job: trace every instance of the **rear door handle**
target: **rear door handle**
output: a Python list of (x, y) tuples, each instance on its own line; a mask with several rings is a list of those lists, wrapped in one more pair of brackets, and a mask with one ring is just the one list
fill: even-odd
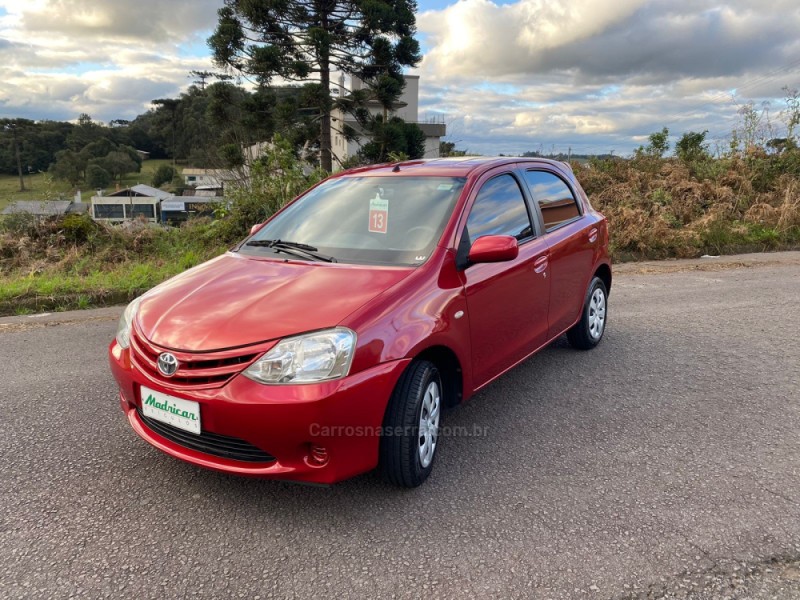
[(589, 243), (593, 243), (596, 242), (598, 236), (598, 232), (597, 228), (592, 228), (589, 232)]
[(547, 269), (549, 262), (547, 256), (539, 256), (534, 262), (534, 271), (539, 274), (543, 273)]

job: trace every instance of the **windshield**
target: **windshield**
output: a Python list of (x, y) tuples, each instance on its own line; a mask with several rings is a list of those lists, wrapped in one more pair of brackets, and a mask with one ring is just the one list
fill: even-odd
[[(334, 179), (319, 185), (278, 214), (240, 248), (241, 252), (252, 255), (275, 254), (284, 258), (289, 256), (267, 241), (279, 241), (306, 245), (340, 262), (364, 264), (417, 265), (427, 260), (438, 241), (465, 182), (465, 178), (400, 176), (394, 177), (374, 177), (365, 176)], [(315, 260), (309, 255), (306, 259)]]

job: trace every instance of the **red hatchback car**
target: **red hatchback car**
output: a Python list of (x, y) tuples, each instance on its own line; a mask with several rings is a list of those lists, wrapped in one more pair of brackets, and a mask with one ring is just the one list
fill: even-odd
[(606, 219), (593, 209), (568, 165), (540, 159), (502, 158), (463, 158), (408, 162), (357, 169), (331, 176), (287, 205), (230, 252), (168, 280), (127, 306), (109, 350), (111, 368), (119, 385), (121, 405), (136, 433), (162, 451), (193, 464), (230, 473), (329, 484), (378, 467), (392, 483), (413, 488), (430, 474), (439, 444), (441, 409), (461, 402), (562, 334), (578, 349), (592, 349), (603, 337), (611, 278)]

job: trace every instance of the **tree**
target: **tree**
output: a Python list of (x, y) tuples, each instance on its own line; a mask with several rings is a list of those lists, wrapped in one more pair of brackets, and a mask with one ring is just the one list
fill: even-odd
[(786, 107), (782, 114), (786, 118), (787, 136), (787, 144), (795, 148), (799, 145), (795, 137), (795, 130), (800, 124), (800, 90), (791, 88), (787, 86), (782, 89), (786, 93), (785, 100)]
[(87, 113), (82, 113), (78, 119), (78, 125), (72, 128), (69, 134), (67, 141), (69, 148), (76, 151), (82, 149), (88, 144), (105, 136), (108, 129), (92, 121), (92, 119)]
[[(327, 171), (332, 171), (331, 136), (331, 72), (337, 70), (370, 81), (378, 73), (401, 73), (402, 67), (417, 65), (420, 59), (419, 44), (413, 37), (416, 31), (414, 11), (416, 7), (414, 0), (329, 0), (325, 3), (314, 0), (225, 0), (225, 6), (218, 11), (219, 20), (215, 32), (209, 39), (215, 64), (254, 76), (260, 83), (267, 84), (275, 77), (296, 81), (318, 79), (319, 101), (317, 113), (321, 167)], [(380, 65), (373, 60), (379, 56)]]
[(233, 78), (231, 76), (223, 73), (218, 73), (210, 71), (191, 70), (189, 76), (198, 78), (192, 81), (192, 83), (198, 86), (202, 92), (206, 89), (207, 81), (213, 78), (221, 81), (227, 81)]
[(25, 191), (21, 158), (20, 147), (20, 136), (21, 136), (19, 119), (14, 121), (8, 122), (4, 125), (5, 131), (10, 133), (14, 150), (19, 179), (19, 191), (21, 192)]
[(81, 154), (88, 160), (92, 158), (100, 158), (105, 156), (117, 148), (116, 146), (112, 141), (104, 137), (89, 143), (80, 150)]
[(167, 183), (171, 183), (176, 174), (176, 170), (172, 166), (168, 165), (162, 164), (155, 171), (151, 182), (154, 187), (159, 187)]
[(170, 99), (165, 98), (161, 99), (154, 99), (151, 103), (163, 109), (169, 116), (169, 122), (172, 144), (171, 142), (170, 153), (172, 154), (173, 166), (176, 164), (176, 114), (180, 101), (177, 99)]
[[(0, 172), (19, 175), (20, 166), (23, 172), (31, 172), (46, 171), (51, 163), (55, 160), (55, 154), (65, 148), (65, 140), (74, 125), (70, 123), (47, 121), (40, 121), (36, 122), (26, 119), (0, 119), (0, 135), (3, 139), (0, 143)], [(4, 129), (9, 124), (16, 126), (17, 144), (13, 143), (14, 131)], [(19, 162), (16, 154), (17, 146), (19, 150)]]
[(101, 189), (110, 185), (112, 181), (112, 177), (110, 173), (97, 164), (93, 163), (87, 167), (86, 174), (87, 184), (94, 189)]
[(114, 150), (104, 157), (92, 159), (89, 166), (95, 165), (100, 167), (109, 174), (114, 179), (119, 178), (120, 182), (123, 175), (132, 172), (139, 172), (140, 166), (125, 150)]
[(654, 157), (662, 158), (669, 149), (669, 130), (665, 126), (661, 131), (650, 134), (649, 139), (649, 143), (645, 150)]
[[(466, 156), (467, 151), (461, 150), (457, 150), (455, 142), (440, 141), (439, 148), (439, 156), (443, 158), (448, 157), (459, 157)], [(538, 153), (531, 152), (527, 152), (522, 154), (525, 156), (538, 156)]]
[(708, 157), (708, 153), (707, 146), (704, 142), (709, 131), (705, 130), (702, 132), (696, 132), (692, 131), (684, 133), (675, 146), (675, 151), (678, 158), (685, 162), (691, 162)]
[(246, 161), (243, 149), (257, 142), (271, 138), (274, 131), (274, 120), (273, 113), (275, 102), (275, 95), (264, 89), (258, 89), (251, 93), (243, 88), (227, 82), (218, 82), (209, 86), (207, 90), (208, 103), (205, 115), (209, 126), (214, 132), (218, 142), (214, 144), (215, 157), (223, 167), (233, 169), (241, 167)]
[(70, 183), (70, 185), (75, 186), (83, 179), (83, 172), (86, 167), (86, 161), (76, 152), (67, 149), (61, 151), (56, 154), (56, 161), (50, 165), (48, 171), (54, 178), (64, 180)]
[(360, 162), (375, 163), (385, 162), (394, 159), (391, 157), (400, 157), (404, 160), (423, 158), (425, 150), (425, 133), (414, 123), (407, 123), (397, 117), (392, 117), (385, 124), (380, 116), (374, 121), (374, 125), (369, 131), (372, 139), (363, 146), (359, 152)]

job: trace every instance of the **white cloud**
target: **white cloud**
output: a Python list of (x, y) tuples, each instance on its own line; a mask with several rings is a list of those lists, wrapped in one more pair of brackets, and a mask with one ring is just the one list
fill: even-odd
[(54, 33), (71, 37), (88, 38), (93, 41), (100, 39), (129, 39), (141, 41), (171, 42), (183, 40), (198, 30), (211, 29), (216, 21), (216, 10), (223, 3), (218, 0), (149, 0), (125, 1), (103, 0), (38, 0), (34, 2), (9, 2), (6, 8), (10, 13), (20, 16), (23, 29), (31, 33)]
[[(514, 153), (532, 149), (627, 152), (665, 124), (673, 133), (709, 129), (712, 137), (724, 138), (734, 124), (737, 108), (731, 97), (773, 100), (772, 116), (779, 112), (782, 86), (800, 87), (800, 6), (795, 0), (631, 0), (520, 0), (504, 5), (485, 0), (459, 0), (442, 10), (422, 12), (417, 21), (427, 53), (420, 67), (422, 112), (447, 114), (449, 137), (461, 146), (481, 153)], [(73, 119), (83, 111), (100, 120), (131, 118), (147, 109), (152, 98), (177, 95), (189, 82), (188, 71), (213, 67), (204, 44), (224, 0), (0, 0), (0, 61), (0, 116)]]
[(423, 110), (455, 115), (450, 130), (460, 145), (481, 152), (520, 152), (537, 148), (565, 150), (570, 146), (599, 151), (629, 151), (649, 133), (668, 125), (673, 133), (709, 129), (712, 136), (724, 137), (734, 125), (737, 104), (749, 98), (773, 100), (773, 113), (779, 110), (782, 86), (800, 87), (800, 6), (796, 1), (780, 0), (766, 4), (753, 0), (714, 1), (710, 0), (627, 0), (614, 2), (523, 0), (499, 6), (488, 0), (462, 0), (442, 10), (423, 12), (417, 20), (428, 49), (420, 68)]
[(424, 12), (419, 17), (419, 27), (431, 39), (432, 47), (424, 60), (453, 75), (469, 75), (486, 70), (495, 75), (507, 75), (529, 71), (542, 61), (545, 56), (578, 41), (600, 34), (615, 23), (631, 15), (643, 4), (645, 0), (618, 0), (607, 7), (593, 0), (575, 0), (559, 3), (548, 0), (522, 0), (513, 4), (498, 5), (488, 0), (461, 0), (441, 11)]
[(190, 70), (209, 70), (212, 66), (204, 40), (215, 23), (217, 10), (223, 0), (172, 0), (168, 3), (158, 0), (117, 1), (103, 0), (0, 0), (0, 7), (7, 12), (0, 20), (0, 116), (19, 116), (37, 119), (75, 119), (83, 111), (102, 121), (120, 118), (132, 118), (148, 109), (153, 98), (177, 95), (188, 83)]

